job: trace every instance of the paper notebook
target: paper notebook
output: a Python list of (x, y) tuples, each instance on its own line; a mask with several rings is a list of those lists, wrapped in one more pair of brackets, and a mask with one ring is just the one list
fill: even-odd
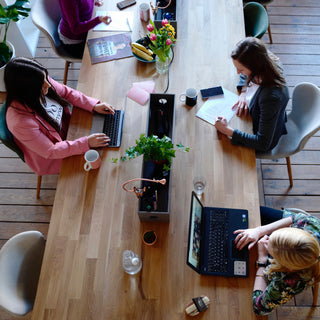
[(232, 110), (232, 106), (238, 101), (239, 96), (223, 88), (224, 95), (221, 95), (212, 97), (207, 100), (196, 114), (196, 116), (214, 125), (216, 118), (220, 116), (226, 118), (228, 122), (232, 119), (236, 111)]

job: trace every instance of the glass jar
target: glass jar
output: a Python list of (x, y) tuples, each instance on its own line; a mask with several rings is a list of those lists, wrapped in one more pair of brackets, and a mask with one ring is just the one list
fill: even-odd
[(156, 69), (159, 74), (162, 74), (168, 71), (170, 63), (172, 59), (172, 50), (170, 50), (169, 53), (169, 57), (166, 57), (165, 61), (161, 61), (157, 55), (155, 59), (156, 61)]

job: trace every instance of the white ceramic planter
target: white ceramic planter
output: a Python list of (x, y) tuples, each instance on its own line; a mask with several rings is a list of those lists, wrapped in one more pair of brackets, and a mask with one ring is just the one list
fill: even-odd
[[(4, 65), (4, 66), (0, 68), (0, 92), (4, 92), (6, 91), (4, 81), (4, 72), (6, 65)], [(13, 45), (8, 40), (7, 43), (8, 45), (12, 51), (12, 58), (15, 57), (15, 51)]]

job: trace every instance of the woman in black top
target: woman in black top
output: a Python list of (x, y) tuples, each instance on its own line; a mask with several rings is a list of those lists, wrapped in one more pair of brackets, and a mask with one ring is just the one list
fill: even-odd
[(240, 77), (240, 82), (238, 86), (239, 91), (241, 91), (238, 102), (232, 107), (236, 109), (237, 116), (246, 116), (250, 114), (253, 125), (253, 134), (242, 132), (229, 126), (226, 119), (222, 117), (217, 117), (215, 125), (216, 129), (222, 133), (230, 137), (232, 144), (245, 146), (250, 148), (254, 148), (257, 152), (265, 152), (274, 148), (277, 144), (282, 134), (287, 134), (285, 125), (286, 119), (285, 109), (289, 98), (289, 94), (285, 79), (282, 74), (282, 69), (278, 58), (267, 50), (262, 41), (256, 38), (248, 37), (238, 43), (231, 55), (234, 64)]

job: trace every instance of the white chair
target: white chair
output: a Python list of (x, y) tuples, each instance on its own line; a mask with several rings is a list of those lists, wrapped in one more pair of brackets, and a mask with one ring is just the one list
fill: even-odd
[(38, 28), (46, 35), (49, 40), (52, 47), (57, 55), (66, 61), (65, 63), (64, 78), (63, 83), (66, 84), (67, 80), (69, 66), (71, 62), (81, 62), (81, 59), (76, 58), (67, 53), (63, 47), (58, 34), (58, 27), (61, 17), (61, 12), (60, 7), (58, 1), (46, 0), (36, 0), (32, 7), (31, 13), (31, 17), (33, 22), (36, 26)]
[(307, 142), (320, 128), (320, 90), (315, 84), (305, 82), (297, 85), (294, 89), (292, 97), (292, 110), (288, 115), (288, 119), (286, 126), (288, 132), (286, 135), (282, 135), (277, 146), (267, 153), (256, 153), (256, 157), (262, 159), (273, 159), (286, 158), (287, 167), (291, 188), (293, 185), (292, 172), (291, 167), (290, 156), (302, 150)]
[(21, 316), (26, 314), (32, 310), (35, 298), (45, 246), (45, 240), (43, 234), (37, 231), (27, 231), (18, 234), (9, 239), (0, 250), (0, 306), (13, 314)]

